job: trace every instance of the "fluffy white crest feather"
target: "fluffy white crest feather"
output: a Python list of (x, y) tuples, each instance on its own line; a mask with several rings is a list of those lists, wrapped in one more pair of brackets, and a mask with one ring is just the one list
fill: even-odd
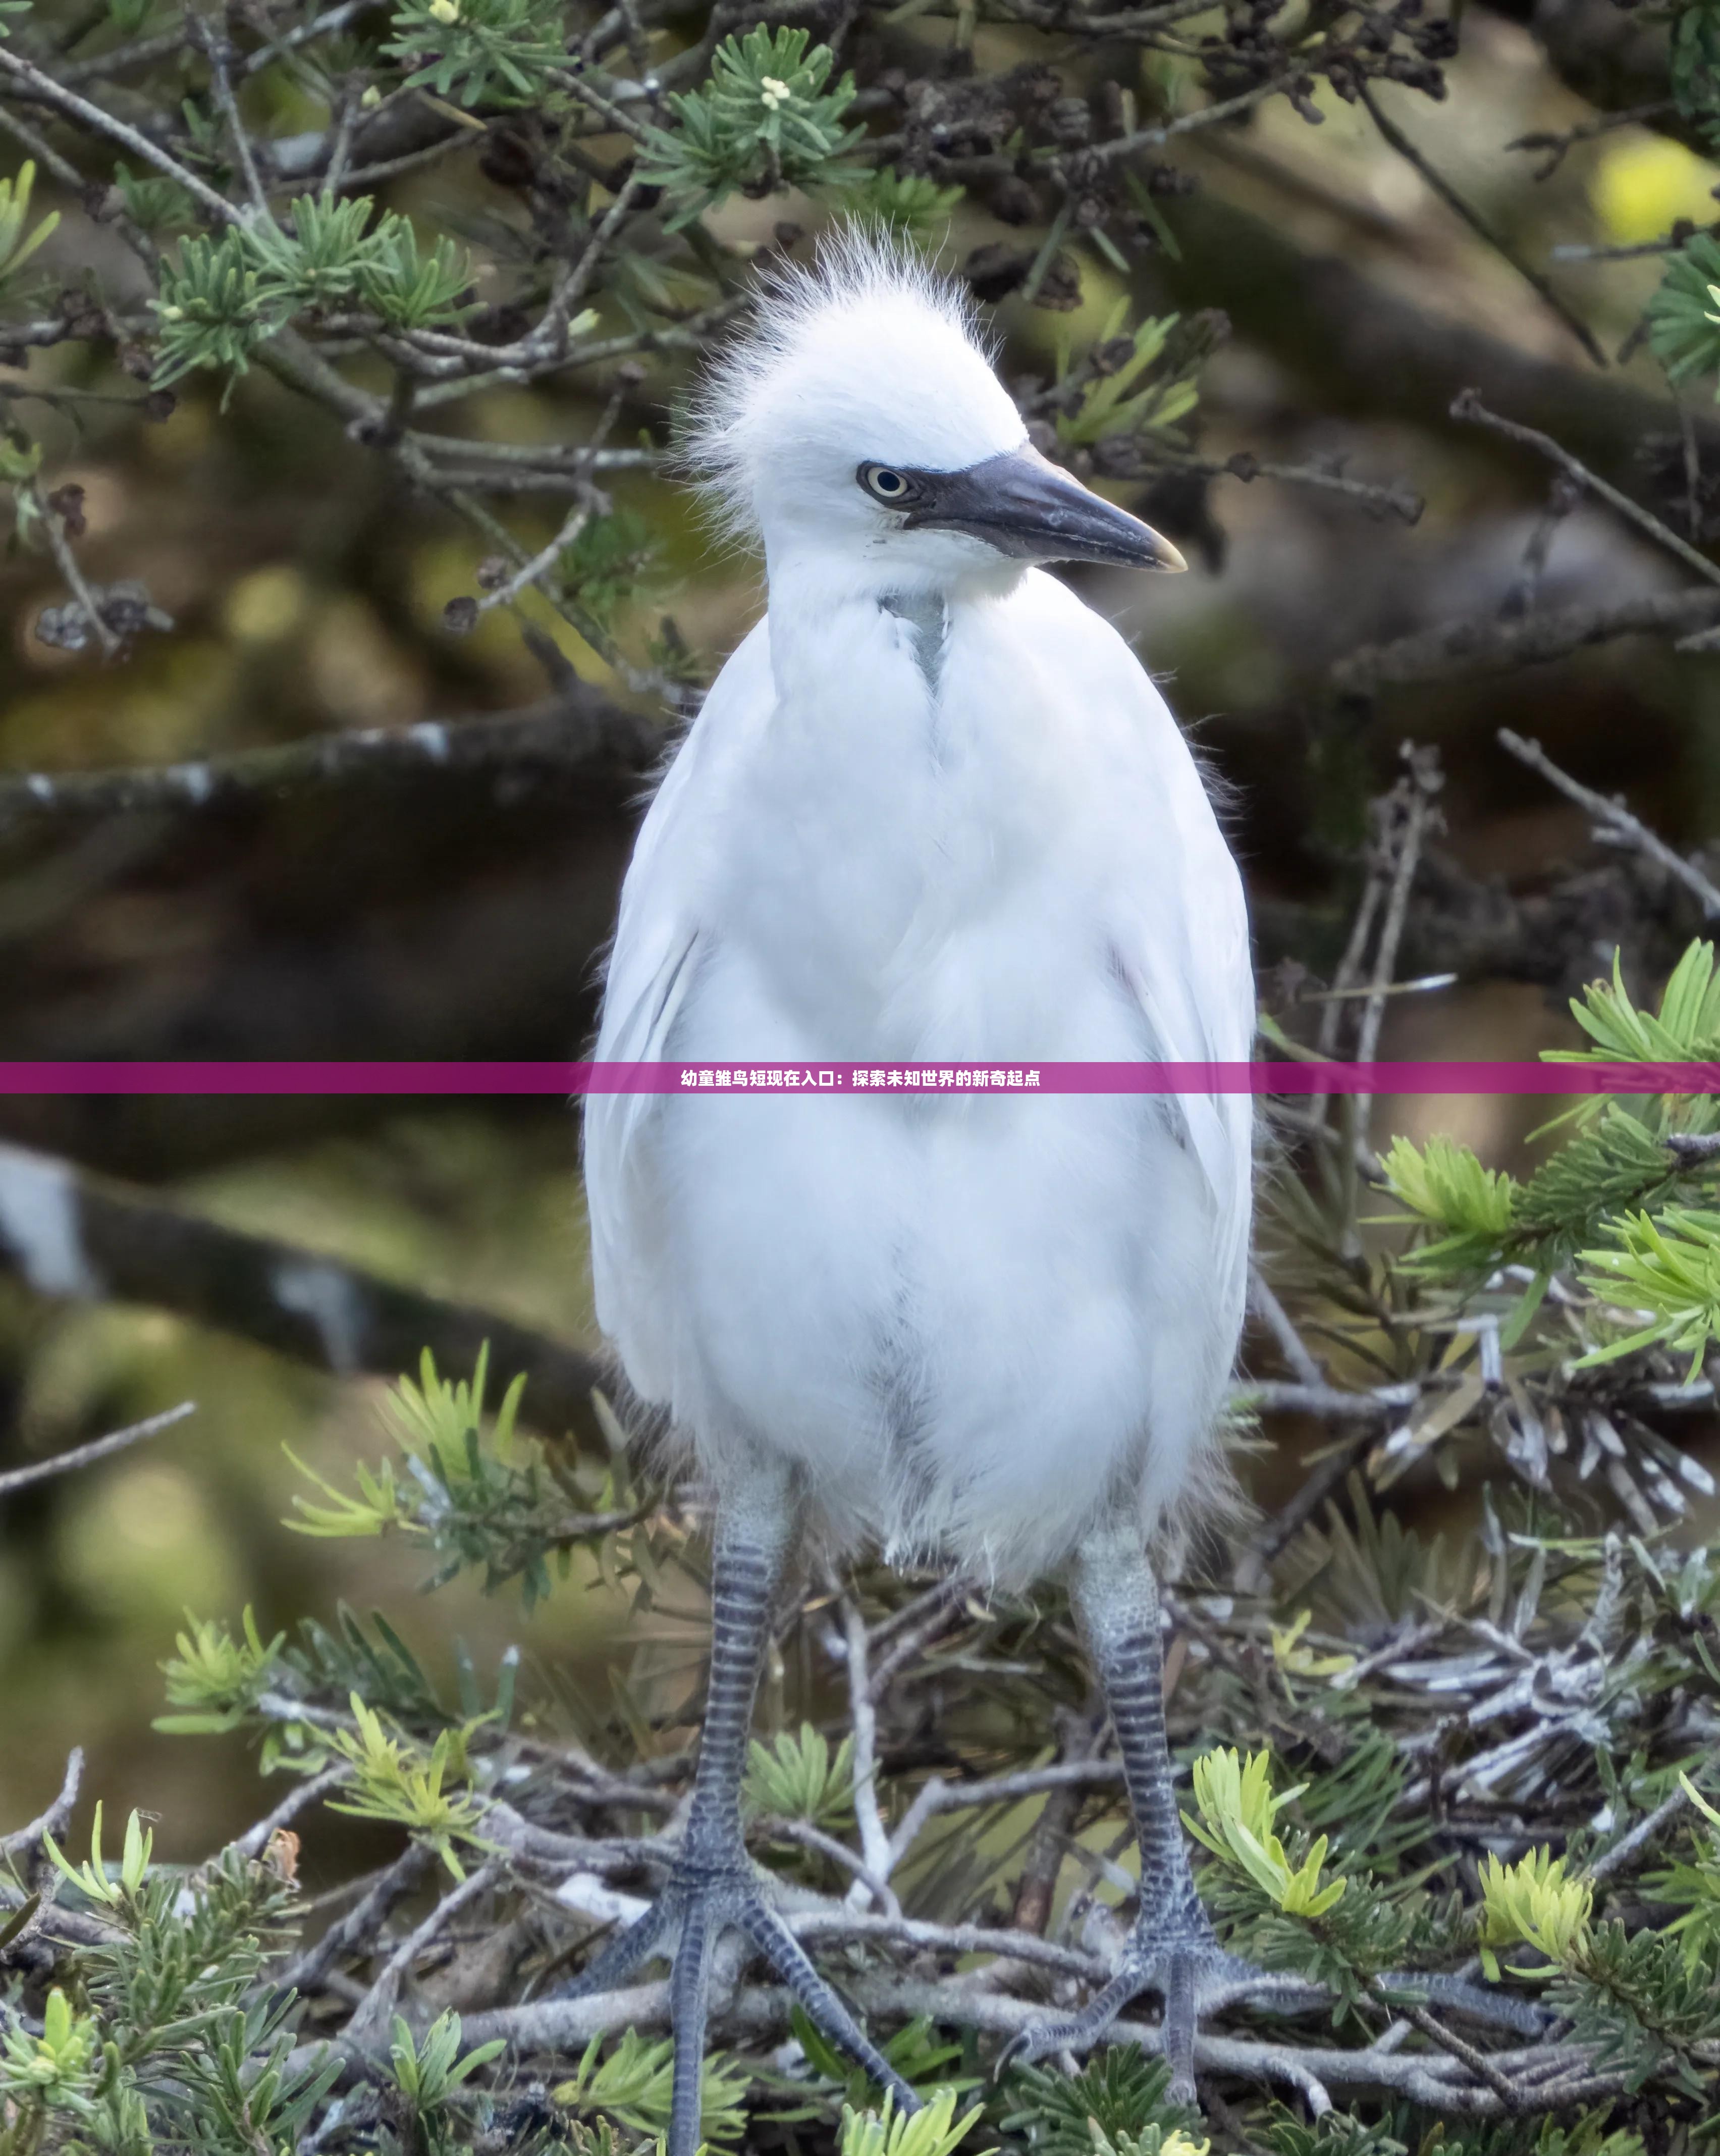
[(1027, 437), (1019, 414), (994, 373), (968, 294), (903, 244), (867, 228), (850, 226), (822, 244), (814, 266), (784, 265), (761, 298), (750, 327), (719, 356), (695, 398), (685, 459), (721, 526), (735, 537), (770, 540), (779, 529), (815, 526), (823, 536), (870, 533), (874, 525), (854, 487), (855, 466), (864, 459), (940, 471), (958, 470), (1021, 445)]

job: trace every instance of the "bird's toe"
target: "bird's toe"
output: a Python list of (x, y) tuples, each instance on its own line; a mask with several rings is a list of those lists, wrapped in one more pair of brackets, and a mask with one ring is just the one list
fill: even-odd
[(771, 1906), (743, 1850), (728, 1857), (678, 1861), (654, 1905), (627, 1930), (607, 1943), (588, 1968), (552, 1994), (560, 1998), (586, 1997), (619, 1986), (651, 1958), (672, 1952), (670, 2008), (677, 2053), (675, 2114), (668, 2143), (668, 2156), (691, 2151), (696, 2143), (698, 2071), (702, 2060), (711, 1960), (719, 1938), (727, 1931), (737, 1929), (793, 1995), (814, 2026), (894, 2097), (898, 2115), (920, 2110), (921, 2097), (865, 2034), (850, 2009), (818, 1970), (779, 1912)]

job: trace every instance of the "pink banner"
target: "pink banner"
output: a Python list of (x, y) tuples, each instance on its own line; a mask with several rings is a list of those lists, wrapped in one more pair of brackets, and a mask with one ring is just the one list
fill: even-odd
[(1260, 1062), (1061, 1062), (995, 1064), (715, 1064), (519, 1061), (0, 1061), (0, 1096), (563, 1096), (593, 1093), (833, 1092), (1179, 1094), (1586, 1096), (1598, 1094), (1702, 1094), (1720, 1091), (1720, 1063), (1568, 1063), (1531, 1061)]

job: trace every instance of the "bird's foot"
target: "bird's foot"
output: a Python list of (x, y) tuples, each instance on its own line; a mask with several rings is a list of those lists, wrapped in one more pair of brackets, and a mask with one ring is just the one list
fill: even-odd
[(759, 1875), (737, 1842), (732, 1850), (681, 1854), (654, 1905), (624, 1932), (609, 1942), (584, 1971), (555, 1995), (566, 1999), (591, 1995), (618, 1987), (646, 1960), (660, 1954), (670, 1960), (670, 2004), (675, 2050), (673, 2109), (665, 2156), (694, 2156), (700, 2141), (700, 2103), (711, 1956), (722, 1933), (737, 1929), (795, 1998), (814, 2025), (893, 2096), (898, 2114), (920, 2109), (920, 2098), (862, 2031), (850, 2010), (818, 1970), (761, 1887)]
[(1259, 1987), (1279, 1987), (1282, 1983), (1221, 1948), (1204, 1921), (1170, 1928), (1150, 1924), (1142, 1917), (1130, 1933), (1116, 1974), (1078, 2015), (1040, 2022), (1017, 2036), (1002, 2054), (999, 2068), (1015, 2061), (1031, 2061), (1062, 2052), (1081, 2055), (1099, 2041), (1130, 2003), (1144, 1992), (1157, 1989), (1164, 1999), (1163, 2051), (1172, 2074), (1168, 2093), (1174, 2102), (1195, 2102), (1193, 2047), (1200, 2015), (1214, 2004)]

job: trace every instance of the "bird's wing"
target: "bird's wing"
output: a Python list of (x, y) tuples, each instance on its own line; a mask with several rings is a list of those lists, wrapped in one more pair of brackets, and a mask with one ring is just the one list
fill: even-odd
[[(711, 841), (734, 769), (770, 710), (773, 698), (766, 622), (761, 620), (727, 663), (663, 778), (644, 820), (623, 887), (617, 929), (608, 963), (596, 1060), (642, 1063), (663, 1060), (675, 1019), (699, 967), (701, 901), (711, 856)], [(588, 1096), (584, 1121), (584, 1168), (597, 1314), (605, 1332), (627, 1333), (627, 1287), (640, 1230), (632, 1199), (635, 1147), (658, 1096), (624, 1092)]]
[[(1203, 794), (1196, 814), (1177, 818), (1173, 851), (1183, 880), (1182, 904), (1168, 908), (1155, 905), (1150, 886), (1117, 910), (1113, 947), (1119, 973), (1142, 1013), (1155, 1060), (1245, 1063), (1250, 1058), (1255, 1014), (1245, 907), (1237, 870)], [(1170, 1096), (1213, 1197), (1222, 1276), (1229, 1278), (1245, 1257), (1250, 1209), (1254, 1103), (1247, 1093), (1181, 1093)]]
[[(1246, 906), (1240, 873), (1219, 826), (1196, 762), (1157, 687), (1117, 631), (1049, 577), (1035, 598), (1059, 617), (1059, 639), (1088, 728), (1100, 715), (1122, 730), (1116, 783), (1107, 793), (1103, 847), (1110, 855), (1106, 913), (1112, 963), (1144, 1020), (1147, 1056), (1166, 1061), (1246, 1062), (1251, 1053), (1256, 1014)], [(1253, 1108), (1247, 1094), (1186, 1094), (1170, 1096), (1212, 1194), (1226, 1277), (1245, 1255), (1250, 1208)]]

